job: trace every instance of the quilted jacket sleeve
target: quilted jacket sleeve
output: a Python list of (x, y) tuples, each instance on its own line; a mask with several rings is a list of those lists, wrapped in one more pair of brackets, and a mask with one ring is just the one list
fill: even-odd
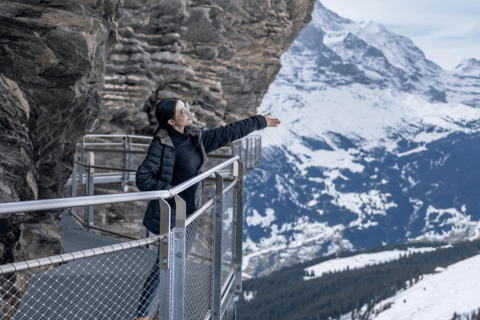
[(214, 129), (206, 130), (202, 132), (202, 142), (204, 146), (206, 153), (208, 153), (222, 147), (231, 142), (240, 139), (256, 130), (260, 130), (268, 126), (265, 117), (261, 115), (257, 115), (243, 120), (232, 123), (226, 126)]
[(170, 184), (171, 180), (171, 176), (169, 181), (163, 181), (158, 178), (158, 174), (163, 163), (165, 159), (162, 158), (166, 156), (165, 151), (165, 147), (156, 138), (149, 147), (148, 152), (146, 157), (142, 163), (138, 168), (136, 174), (136, 184), (138, 188), (142, 191), (154, 191), (171, 189), (172, 187)]

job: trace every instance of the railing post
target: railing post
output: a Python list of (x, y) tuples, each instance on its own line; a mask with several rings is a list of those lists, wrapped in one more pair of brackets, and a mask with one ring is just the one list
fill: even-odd
[(215, 209), (214, 224), (213, 258), (213, 291), (212, 298), (213, 320), (221, 320), (221, 310), (222, 266), (222, 242), (223, 220), (223, 177), (219, 174), (215, 172), (216, 182)]
[[(77, 163), (74, 162), (73, 167), (72, 176), (71, 193), (71, 197), (76, 197), (77, 193), (77, 170), (78, 168)], [(72, 208), (72, 213), (76, 214), (76, 207)], [(77, 160), (76, 156), (75, 158), (74, 156), (74, 160)]]
[[(248, 167), (251, 168), (252, 165), (253, 153), (254, 152), (250, 151), (250, 155), (248, 163)], [(248, 141), (250, 146), (250, 150), (254, 149), (253, 148), (253, 146), (252, 139), (249, 139)]]
[(173, 272), (172, 281), (172, 298), (173, 320), (184, 320), (184, 315), (185, 265), (186, 254), (185, 250), (186, 240), (186, 229), (185, 225), (186, 219), (186, 202), (177, 195), (175, 195), (176, 211), (176, 223), (173, 234), (173, 243), (172, 274)]
[[(131, 157), (130, 153), (125, 153), (124, 165), (125, 169), (130, 169), (131, 167)], [(131, 141), (129, 136), (125, 136), (124, 147), (125, 150), (130, 151), (131, 149)], [(125, 187), (130, 180), (130, 172), (125, 172), (123, 176), (124, 179), (124, 183), (123, 187), (125, 188)]]
[(236, 200), (237, 209), (236, 207), (235, 228), (236, 243), (235, 254), (236, 252), (235, 261), (235, 273), (234, 292), (238, 293), (242, 292), (242, 262), (243, 240), (243, 221), (244, 189), (244, 166), (241, 161), (237, 160), (234, 164), (234, 176), (238, 178)]
[[(83, 139), (81, 143), (80, 157), (80, 161), (81, 163), (85, 163), (85, 153), (83, 149), (84, 145)], [(85, 172), (85, 170), (83, 166), (80, 166), (80, 184), (83, 184), (83, 176)]]
[(171, 210), (170, 206), (163, 198), (159, 198), (160, 208), (160, 232), (159, 259), (159, 303), (159, 319), (171, 319), (171, 314), (172, 310), (171, 306), (172, 288), (171, 273), (170, 264), (172, 257), (173, 241), (171, 241), (170, 223), (171, 215)]
[(249, 157), (250, 145), (248, 137), (246, 139), (246, 151), (244, 163), (246, 168), (249, 168), (249, 160), (248, 162)]
[[(89, 167), (87, 172), (86, 191), (86, 195), (89, 196), (93, 196), (94, 194), (94, 170), (95, 169), (90, 166), (94, 166), (94, 153), (89, 151), (88, 156), (89, 160), (88, 163)], [(93, 206), (87, 206), (85, 209), (85, 215), (84, 219), (86, 227), (86, 231), (90, 231), (88, 226), (93, 225)]]
[(258, 151), (257, 152), (256, 165), (260, 165), (261, 155), (261, 137), (258, 137), (257, 140), (257, 147)]

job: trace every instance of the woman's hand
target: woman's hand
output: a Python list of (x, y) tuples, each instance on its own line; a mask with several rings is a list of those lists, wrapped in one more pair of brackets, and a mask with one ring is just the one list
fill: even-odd
[(264, 116), (267, 122), (267, 127), (276, 127), (282, 122), (279, 119), (275, 118), (270, 118), (271, 113), (269, 113), (265, 115)]

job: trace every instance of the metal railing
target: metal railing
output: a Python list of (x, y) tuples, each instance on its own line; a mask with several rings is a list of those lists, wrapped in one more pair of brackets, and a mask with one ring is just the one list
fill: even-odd
[[(77, 180), (74, 181), (73, 176), (68, 180), (66, 185), (71, 185), (75, 183), (83, 185), (88, 184), (88, 168), (91, 167), (90, 173), (93, 173), (107, 182), (121, 182), (123, 189), (128, 182), (134, 181), (135, 176), (131, 173), (136, 171), (136, 167), (141, 163), (153, 137), (130, 135), (85, 135), (77, 148), (78, 161), (74, 162), (79, 166), (75, 171)], [(225, 156), (239, 156), (239, 160), (244, 164), (246, 171), (251, 171), (260, 164), (261, 156), (261, 136), (255, 135), (250, 135), (229, 144), (209, 154), (211, 168), (223, 160)], [(101, 157), (99, 163), (99, 156), (103, 153), (107, 153), (111, 155), (106, 159)], [(102, 170), (111, 171), (118, 171), (114, 174), (101, 172)], [(225, 171), (230, 172), (232, 168), (226, 168)], [(111, 157), (112, 153), (117, 155), (117, 157)], [(99, 172), (94, 172), (96, 167)]]
[[(158, 311), (159, 319), (234, 319), (234, 295), (242, 290), (241, 278), (243, 219), (243, 165), (237, 156), (169, 190), (17, 202), (0, 204), (0, 215), (13, 213), (145, 201), (160, 201), (160, 233), (148, 238), (107, 246), (0, 266), (0, 319), (133, 319), (145, 316), (153, 317)], [(187, 218), (185, 203), (178, 194), (189, 187), (213, 176), (216, 184), (215, 196)], [(233, 180), (224, 188), (224, 177), (218, 173), (233, 164)], [(176, 205), (175, 228), (170, 228), (172, 210), (166, 199), (173, 198)], [(213, 204), (213, 213), (209, 210)]]
[[(130, 192), (138, 191), (135, 186), (135, 171), (144, 159), (152, 137), (132, 135), (86, 135), (77, 147), (75, 161), (72, 175), (66, 184), (71, 197)], [(78, 223), (88, 231), (91, 229), (98, 233), (112, 235), (121, 239), (137, 239), (145, 237), (146, 231), (136, 212), (146, 210), (142, 206), (132, 202), (124, 206), (115, 205), (101, 206), (87, 206), (79, 208), (73, 208), (69, 213), (74, 216)], [(251, 171), (260, 164), (261, 156), (261, 136), (252, 135), (231, 143), (225, 147), (219, 149), (208, 155), (209, 161), (206, 168), (211, 168), (237, 155), (247, 171)], [(228, 165), (218, 172), (221, 176), (227, 177), (231, 175), (234, 165)]]

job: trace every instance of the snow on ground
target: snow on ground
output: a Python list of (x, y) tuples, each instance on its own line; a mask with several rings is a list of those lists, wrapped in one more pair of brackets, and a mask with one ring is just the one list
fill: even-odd
[(440, 273), (429, 275), (424, 275), (423, 279), (404, 291), (401, 292), (396, 295), (377, 304), (374, 310), (381, 310), (387, 303), (392, 303), (391, 307), (375, 316), (373, 314), (370, 319), (383, 320), (448, 320), (452, 319), (454, 313), (468, 313), (480, 307), (480, 298), (479, 294), (480, 282), (479, 272), (480, 270), (480, 254), (473, 257), (449, 266), (446, 270)]
[[(409, 241), (441, 241), (447, 237), (451, 237), (457, 234), (462, 234), (468, 236), (469, 239), (476, 239), (480, 238), (480, 221), (471, 221), (471, 215), (466, 215), (467, 209), (465, 205), (462, 205), (461, 212), (455, 208), (442, 209), (438, 209), (429, 204), (429, 206), (426, 213), (424, 230), (422, 230), (423, 234), (415, 239), (409, 239)], [(441, 227), (450, 226), (452, 228), (448, 231), (442, 230), (442, 234), (434, 232), (436, 223)], [(443, 216), (449, 217), (440, 223), (440, 220)]]
[(414, 253), (435, 251), (437, 248), (427, 247), (423, 248), (409, 248), (406, 250), (400, 250), (386, 251), (375, 253), (361, 254), (345, 258), (339, 258), (323, 262), (305, 269), (309, 274), (313, 271), (315, 276), (304, 277), (304, 280), (308, 280), (319, 277), (328, 272), (336, 272), (346, 270), (348, 266), (349, 270), (355, 269), (359, 269), (367, 266), (380, 264), (399, 259), (400, 257)]

